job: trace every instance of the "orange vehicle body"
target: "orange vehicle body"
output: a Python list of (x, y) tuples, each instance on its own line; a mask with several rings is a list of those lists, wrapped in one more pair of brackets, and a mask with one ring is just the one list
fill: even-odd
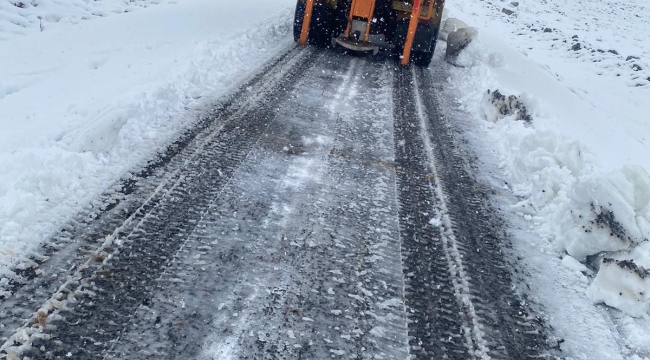
[[(437, 40), (437, 36), (445, 0), (298, 0), (294, 35), (299, 44), (304, 45), (312, 40), (311, 32), (317, 32), (321, 44), (327, 45), (327, 39), (331, 37), (333, 46), (336, 43), (351, 50), (378, 52), (379, 48), (392, 47), (400, 57), (402, 65), (407, 65), (413, 57), (412, 52), (421, 57), (425, 55), (423, 63), (428, 65)], [(328, 26), (329, 22), (333, 23), (334, 29), (331, 34), (323, 34), (323, 28)], [(318, 13), (314, 19), (314, 11)], [(381, 32), (384, 37), (378, 37)], [(313, 25), (314, 20), (318, 25)]]

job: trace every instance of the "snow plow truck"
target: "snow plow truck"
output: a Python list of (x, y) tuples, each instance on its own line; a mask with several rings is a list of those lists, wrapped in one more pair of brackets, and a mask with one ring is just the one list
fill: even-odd
[(377, 54), (381, 48), (390, 49), (400, 58), (401, 64), (407, 65), (411, 62), (419, 66), (428, 66), (431, 62), (436, 45), (445, 0), (297, 0), (294, 25), (294, 40), (302, 45), (310, 44), (323, 47), (334, 47), (339, 45), (351, 51)]

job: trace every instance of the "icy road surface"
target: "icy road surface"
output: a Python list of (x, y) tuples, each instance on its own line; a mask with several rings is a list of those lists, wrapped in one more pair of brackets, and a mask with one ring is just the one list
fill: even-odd
[(497, 213), (487, 198), (494, 190), (477, 183), (471, 159), (454, 135), (450, 119), (439, 112), (441, 88), (446, 75), (440, 66), (431, 71), (397, 67), (392, 60), (354, 57), (309, 48), (295, 49), (273, 63), (238, 92), (204, 115), (197, 128), (126, 185), (116, 201), (94, 220), (71, 223), (47, 251), (50, 258), (35, 271), (26, 270), (20, 274), (30, 281), (12, 283), (13, 296), (0, 302), (2, 357), (40, 359), (472, 359), (514, 359), (555, 357), (554, 344), (542, 319), (535, 315), (511, 275), (511, 259), (502, 252), (511, 242)]

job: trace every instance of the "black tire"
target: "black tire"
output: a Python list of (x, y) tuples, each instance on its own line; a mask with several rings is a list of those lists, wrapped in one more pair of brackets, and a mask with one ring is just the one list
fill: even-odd
[(435, 50), (437, 43), (438, 32), (437, 29), (434, 32), (431, 46), (429, 51), (424, 52), (420, 52), (416, 51), (411, 54), (411, 60), (415, 65), (423, 67), (428, 67), (432, 60)]
[(428, 67), (430, 64), (432, 60), (434, 54), (435, 48), (435, 41), (430, 51), (426, 52), (424, 52), (416, 51), (411, 53), (411, 61), (414, 65), (422, 67)]
[(294, 19), (294, 25), (293, 29), (294, 41), (297, 42), (300, 40), (300, 36), (301, 34), (304, 16), (305, 15), (306, 5), (298, 1), (296, 7)]
[(309, 33), (309, 43), (316, 46), (323, 47), (331, 47), (331, 40), (333, 36), (334, 28), (333, 24), (334, 18), (333, 10), (325, 6), (314, 6), (312, 16)]
[[(325, 6), (314, 6), (313, 8), (308, 39), (309, 44), (321, 47), (330, 47), (335, 28), (334, 24), (335, 16), (333, 9)], [(299, 2), (297, 2), (294, 19), (294, 29), (293, 27), (294, 41), (297, 42), (300, 40), (305, 12), (306, 12), (306, 5)]]
[[(434, 52), (435, 47), (432, 47), (431, 51), (426, 52), (418, 51), (412, 51), (410, 55), (410, 62), (417, 66), (424, 67), (428, 67), (432, 60)], [(393, 51), (395, 57), (398, 61), (402, 58), (404, 48), (401, 46), (396, 46)]]
[[(424, 67), (428, 67), (432, 60), (435, 50), (437, 39), (438, 29), (428, 24), (419, 24), (416, 33), (409, 61), (416, 66)], [(406, 35), (408, 28), (408, 21), (403, 20), (399, 20), (396, 25), (395, 34), (393, 38), (394, 50), (394, 54), (397, 59), (401, 59), (403, 52), (406, 39)]]

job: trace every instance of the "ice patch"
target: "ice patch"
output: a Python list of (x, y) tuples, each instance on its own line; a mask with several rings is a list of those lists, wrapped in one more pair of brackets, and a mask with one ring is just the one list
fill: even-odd
[(377, 303), (377, 307), (380, 309), (388, 309), (392, 307), (397, 308), (403, 307), (404, 305), (403, 301), (400, 299), (396, 298), (392, 298), (384, 301), (380, 303)]
[(330, 352), (336, 355), (341, 356), (345, 355), (346, 352), (344, 350), (336, 349), (331, 349)]

